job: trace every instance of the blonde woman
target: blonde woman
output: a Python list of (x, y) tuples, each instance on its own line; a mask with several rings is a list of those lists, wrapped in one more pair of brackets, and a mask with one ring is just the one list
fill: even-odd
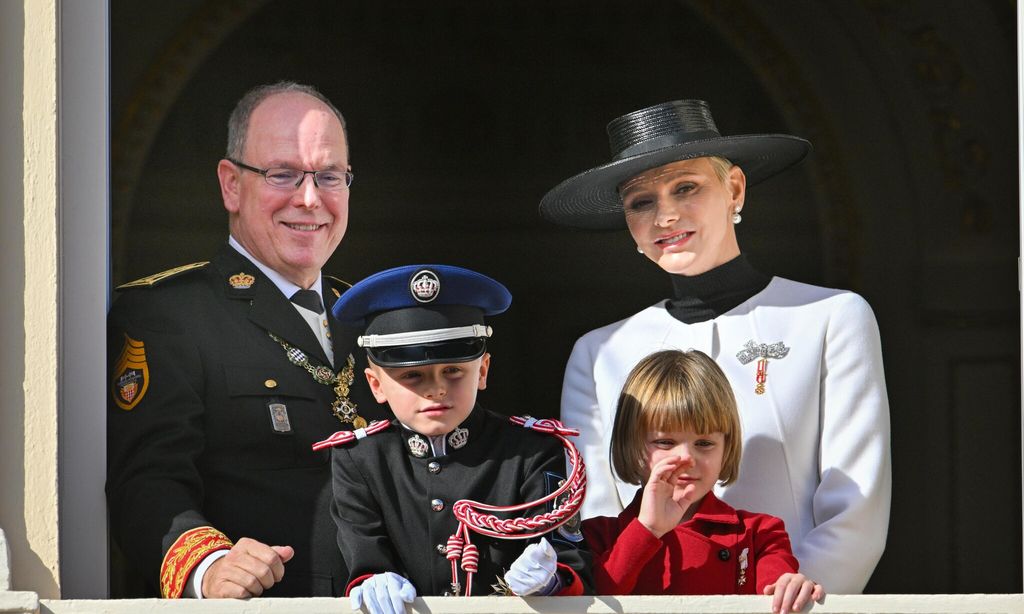
[(836, 593), (862, 592), (884, 548), (890, 504), (889, 418), (877, 324), (868, 303), (854, 293), (808, 285), (758, 272), (740, 252), (736, 228), (747, 211), (747, 188), (803, 160), (811, 145), (798, 137), (777, 134), (721, 136), (704, 100), (679, 100), (642, 109), (612, 121), (608, 127), (613, 161), (565, 180), (542, 199), (540, 214), (557, 223), (587, 229), (627, 228), (641, 254), (668, 273), (674, 294), (628, 318), (585, 334), (576, 344), (566, 368), (561, 407), (562, 422), (581, 429), (579, 444), (591, 476), (584, 516), (616, 515), (632, 500), (638, 486), (614, 477), (608, 460), (616, 402), (627, 374), (644, 356), (661, 349), (699, 349), (713, 358), (725, 373), (738, 399), (746, 452), (738, 481), (715, 489), (722, 499), (735, 507), (763, 510), (784, 520), (802, 569)]

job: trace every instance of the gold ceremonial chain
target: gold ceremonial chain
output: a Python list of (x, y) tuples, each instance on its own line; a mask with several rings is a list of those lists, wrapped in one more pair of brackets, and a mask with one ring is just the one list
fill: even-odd
[(354, 370), (355, 362), (351, 352), (348, 356), (345, 367), (336, 375), (331, 368), (311, 364), (305, 352), (293, 346), (273, 333), (268, 331), (268, 335), (285, 349), (286, 356), (291, 363), (308, 371), (316, 382), (333, 388), (336, 397), (331, 406), (332, 414), (343, 423), (351, 423), (355, 429), (367, 427), (367, 421), (357, 414), (357, 404), (351, 401), (348, 397), (354, 378)]

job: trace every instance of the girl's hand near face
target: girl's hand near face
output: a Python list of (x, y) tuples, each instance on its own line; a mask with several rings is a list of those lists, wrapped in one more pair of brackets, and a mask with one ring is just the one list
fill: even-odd
[(764, 594), (773, 596), (772, 603), (772, 613), (777, 614), (785, 614), (796, 611), (801, 611), (810, 600), (821, 603), (825, 596), (825, 592), (821, 585), (807, 578), (803, 574), (795, 573), (785, 573), (779, 577), (775, 583), (765, 587)]
[(694, 462), (690, 459), (684, 461), (681, 456), (673, 455), (661, 459), (654, 466), (644, 488), (638, 520), (658, 539), (676, 527), (682, 520), (689, 508), (697, 502), (692, 499), (698, 489), (690, 483), (683, 488), (677, 488), (677, 480)]

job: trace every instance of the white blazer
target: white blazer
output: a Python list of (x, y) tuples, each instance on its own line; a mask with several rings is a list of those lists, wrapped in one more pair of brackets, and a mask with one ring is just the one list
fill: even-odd
[[(889, 417), (878, 328), (870, 306), (858, 294), (808, 285), (775, 277), (764, 290), (732, 310), (708, 321), (687, 325), (669, 315), (663, 301), (623, 320), (590, 332), (577, 341), (567, 365), (562, 392), (561, 420), (582, 432), (576, 442), (588, 468), (588, 487), (582, 517), (617, 515), (632, 499), (638, 487), (615, 479), (608, 457), (618, 396), (629, 371), (646, 355), (662, 349), (698, 349), (715, 359), (730, 381), (737, 399), (743, 432), (743, 455), (738, 481), (715, 492), (733, 507), (782, 517), (803, 572), (833, 594), (861, 593), (884, 549), (889, 517), (891, 482)], [(739, 356), (752, 341), (755, 353), (768, 349), (760, 346), (781, 343), (788, 352), (776, 347), (768, 361), (763, 394), (755, 394), (758, 358), (744, 362)]]

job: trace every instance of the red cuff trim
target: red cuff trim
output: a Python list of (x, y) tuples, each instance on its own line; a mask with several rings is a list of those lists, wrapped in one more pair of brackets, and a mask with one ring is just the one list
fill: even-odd
[(233, 544), (224, 534), (209, 526), (193, 528), (180, 535), (167, 551), (161, 564), (160, 577), (161, 596), (165, 598), (176, 599), (181, 597), (186, 580), (197, 565), (212, 552), (231, 548)]
[(375, 574), (365, 574), (358, 577), (351, 581), (346, 587), (345, 596), (348, 597), (352, 589), (374, 575)]
[(556, 596), (579, 596), (583, 595), (583, 585), (581, 580), (574, 568), (562, 563), (557, 563), (557, 570), (566, 574), (571, 580), (568, 584), (563, 586)]

